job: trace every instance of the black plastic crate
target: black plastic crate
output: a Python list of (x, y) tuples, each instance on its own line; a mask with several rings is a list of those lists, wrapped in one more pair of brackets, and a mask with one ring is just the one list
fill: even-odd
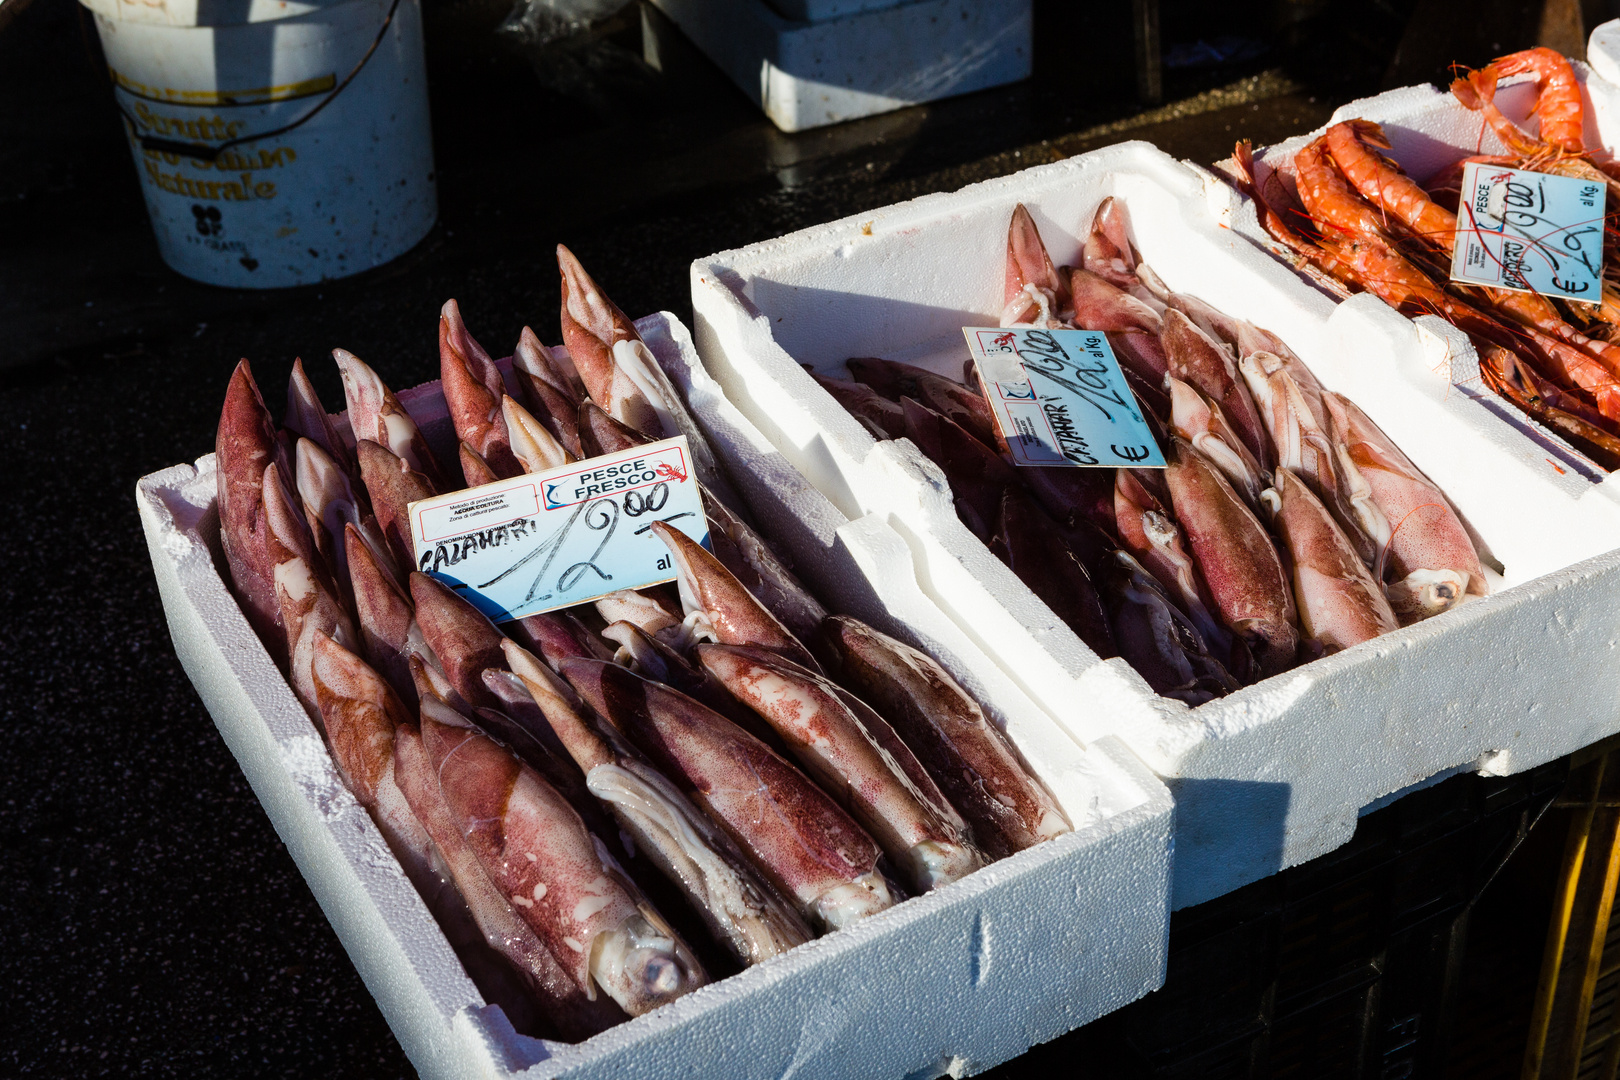
[(1459, 775), (1363, 817), (1352, 840), (1334, 852), (1171, 917), (1167, 982), (1149, 996), (987, 1075), (1008, 1077), (1057, 1074), (1130, 1080), (1283, 1080), (1287, 1078), (1386, 1080), (1439, 1076), (1448, 1057), (1472, 905), (1560, 791), (1569, 770), (1563, 760), (1512, 778)]

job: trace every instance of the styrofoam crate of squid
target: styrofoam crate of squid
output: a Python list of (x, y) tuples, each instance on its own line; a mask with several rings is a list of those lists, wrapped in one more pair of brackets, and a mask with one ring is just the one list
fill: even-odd
[[(151, 474), (138, 482), (136, 495), (173, 642), (187, 673), (413, 1064), (428, 1077), (718, 1077), (963, 1075), (988, 1067), (1136, 999), (1162, 983), (1167, 939), (1172, 807), (1168, 790), (1126, 747), (1107, 737), (1083, 748), (1031, 701), (920, 591), (908, 546), (879, 518), (844, 522), (735, 410), (702, 371), (687, 331), (673, 316), (658, 313), (636, 324), (682, 389), (731, 470), (780, 494), (761, 516), (764, 535), (802, 515), (834, 528), (835, 540), (807, 575), (833, 605), (930, 651), (974, 694), (1060, 801), (1075, 830), (693, 993), (577, 1045), (516, 1034), (499, 1006), (486, 1004), (368, 816), (342, 784), (318, 732), (259, 642), (221, 578), (213, 455)], [(435, 382), (399, 395), (430, 441), (448, 450), (449, 422)]]
[[(849, 518), (883, 516), (911, 546), (922, 589), (1022, 687), (1083, 741), (1116, 733), (1167, 781), (1177, 801), (1174, 907), (1198, 903), (1336, 848), (1352, 835), (1362, 807), (1459, 766), (1507, 774), (1532, 767), (1620, 730), (1620, 553), (1608, 554), (1620, 539), (1605, 486), (1571, 465), (1537, 468), (1519, 431), (1496, 416), (1496, 405), (1435, 381), (1433, 370), (1472, 356), (1466, 341), (1437, 319), (1409, 320), (1369, 295), (1338, 303), (1239, 233), (1252, 210), (1222, 179), (1141, 143), (1125, 143), (949, 193), (928, 196), (696, 261), (692, 269), (696, 340), (705, 363), (741, 411)], [(1490, 596), (1194, 707), (1157, 695), (1123, 659), (1101, 660), (958, 520), (945, 476), (907, 440), (877, 441), (802, 370), (841, 375), (844, 359), (868, 355), (909, 362), (961, 378), (964, 325), (996, 325), (1001, 309), (1008, 224), (1016, 203), (1028, 206), (1056, 263), (1078, 263), (1080, 240), (1107, 195), (1126, 203), (1140, 254), (1168, 285), (1279, 334), (1329, 387), (1349, 394), (1445, 490), (1501, 562)]]

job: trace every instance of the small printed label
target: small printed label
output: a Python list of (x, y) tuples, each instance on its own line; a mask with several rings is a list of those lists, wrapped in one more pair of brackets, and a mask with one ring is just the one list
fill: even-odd
[(676, 579), (670, 550), (649, 529), (653, 521), (665, 521), (700, 543), (708, 544), (708, 526), (685, 435), (667, 440), (412, 503), (409, 510), (418, 569), (450, 585), (493, 620), (507, 621), (592, 600), (619, 589), (634, 589)]
[(1127, 467), (1163, 468), (1166, 464), (1103, 332), (1025, 327), (997, 328), (965, 327), (964, 332), (993, 414), (1015, 464), (1022, 466)]
[(1606, 186), (1599, 182), (1475, 162), (1464, 166), (1451, 273), (1453, 280), (1590, 302), (1600, 301)]

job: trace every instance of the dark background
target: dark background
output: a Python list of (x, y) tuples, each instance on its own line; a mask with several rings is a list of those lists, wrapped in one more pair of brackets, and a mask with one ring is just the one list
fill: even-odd
[[(511, 0), (426, 0), (425, 16), (441, 218), (427, 240), (391, 265), (347, 281), (265, 293), (227, 292), (181, 279), (161, 265), (89, 21), (70, 0), (36, 0), (0, 27), (0, 547), (9, 565), (0, 586), (0, 861), (12, 879), (0, 900), (0, 1074), (50, 1075), (408, 1076), (412, 1071), (181, 671), (169, 643), (131, 494), (140, 475), (209, 452), (226, 377), (244, 355), (267, 390), (283, 385), (293, 358), (302, 355), (328, 404), (342, 401), (328, 350), (341, 345), (368, 359), (396, 388), (437, 377), (436, 313), (453, 296), (478, 337), (503, 352), (524, 324), (557, 341), (555, 243), (564, 240), (633, 316), (665, 308), (690, 321), (687, 269), (691, 259), (866, 209), (988, 178), (1126, 138), (1147, 138), (1175, 155), (1210, 163), (1242, 136), (1263, 145), (1321, 125), (1337, 105), (1391, 86), (1444, 78), (1450, 62), (1479, 66), (1496, 55), (1563, 31), (1534, 4), (1424, 0), (1278, 0), (1266, 5), (1165, 0), (1160, 33), (1168, 58), (1186, 58), (1199, 40), (1240, 38), (1239, 60), (1164, 70), (1164, 106), (1141, 104), (1131, 63), (1130, 4), (1037, 2), (1037, 77), (1027, 83), (795, 136), (781, 135), (655, 12), (636, 4), (586, 42), (548, 53), (526, 52), (494, 33)], [(1534, 942), (1473, 954), (1489, 977), (1527, 999), (1546, 915), (1535, 915), (1541, 871), (1505, 918)], [(1084, 1033), (1005, 1067), (999, 1075), (1110, 1074), (1108, 1059)], [(644, 32), (658, 39), (663, 71), (641, 61)], [(559, 71), (590, 70), (585, 83), (562, 81)], [(1589, 3), (1587, 27), (1605, 15)]]

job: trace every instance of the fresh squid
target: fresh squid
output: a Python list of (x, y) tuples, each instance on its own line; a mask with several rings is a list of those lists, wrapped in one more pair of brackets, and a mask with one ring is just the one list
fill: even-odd
[(707, 644), (698, 646), (699, 660), (741, 701), (765, 719), (784, 740), (801, 766), (844, 806), (879, 843), (916, 892), (925, 892), (959, 879), (982, 865), (982, 857), (940, 808), (930, 804), (900, 766), (845, 703), (831, 681), (763, 649)]
[(759, 963), (810, 939), (811, 931), (796, 911), (759, 877), (729, 838), (616, 730), (588, 720), (585, 708), (568, 684), (514, 642), (502, 643), (512, 674), (524, 684), (562, 746), (584, 773), (587, 785), (641, 851), (688, 897), (713, 936), (745, 964)]
[(610, 663), (572, 660), (562, 663), (562, 674), (588, 704), (648, 756), (652, 763), (723, 827), (772, 884), (797, 902), (801, 913), (824, 929), (837, 929), (892, 906), (898, 899), (877, 867), (881, 849), (841, 807), (762, 741), (692, 699)]
[(333, 357), (340, 370), (347, 404), (347, 416), (357, 445), (362, 440), (369, 440), (381, 446), (426, 478), (435, 491), (448, 490), (446, 474), (433, 455), (414, 420), (393, 393), (368, 365), (346, 350), (334, 348)]
[[(455, 300), (450, 300), (443, 306), (439, 326), (439, 348), (441, 363), (441, 386), (456, 433), (463, 446), (473, 452), (499, 478), (514, 476), (524, 471), (512, 449), (501, 407), (505, 389), (503, 378), (494, 361), (472, 336), (465, 325)], [(469, 478), (469, 486), (478, 486)]]
[(1325, 653), (1332, 653), (1396, 629), (1398, 624), (1381, 587), (1334, 519), (1305, 483), (1283, 467), (1274, 472), (1274, 485), (1263, 494), (1263, 503), (1286, 550), (1301, 628), (1306, 639)]
[(648, 1012), (707, 983), (707, 975), (687, 945), (639, 893), (560, 794), (533, 771), (434, 697), (423, 697), (421, 735), (452, 818), (493, 883), (590, 999), (601, 989), (632, 1017)]
[(834, 615), (824, 622), (823, 642), (844, 684), (888, 719), (971, 827), (978, 846), (994, 860), (1071, 830), (1067, 817), (1041, 783), (1026, 771), (1001, 732), (991, 724), (977, 704), (933, 658), (850, 617)]
[(1178, 438), (1168, 449), (1165, 476), (1174, 512), (1186, 533), (1188, 545), (1215, 602), (1215, 610), (1224, 625), (1249, 646), (1262, 677), (1278, 673), (1293, 664), (1298, 644), (1297, 614), (1291, 588), (1274, 545), (1256, 517), (1228, 483), (1223, 475), (1187, 442)]
[(274, 575), (278, 560), (264, 502), (265, 472), (281, 456), (274, 427), (246, 359), (238, 363), (229, 381), (216, 439), (216, 478), (221, 540), (233, 583), (247, 619), (274, 658), (283, 668), (288, 657)]
[(676, 565), (680, 595), (695, 640), (707, 639), (726, 644), (753, 645), (776, 652), (819, 673), (820, 667), (805, 646), (733, 576), (715, 556), (680, 531), (663, 522), (654, 522), (650, 530), (669, 547)]

